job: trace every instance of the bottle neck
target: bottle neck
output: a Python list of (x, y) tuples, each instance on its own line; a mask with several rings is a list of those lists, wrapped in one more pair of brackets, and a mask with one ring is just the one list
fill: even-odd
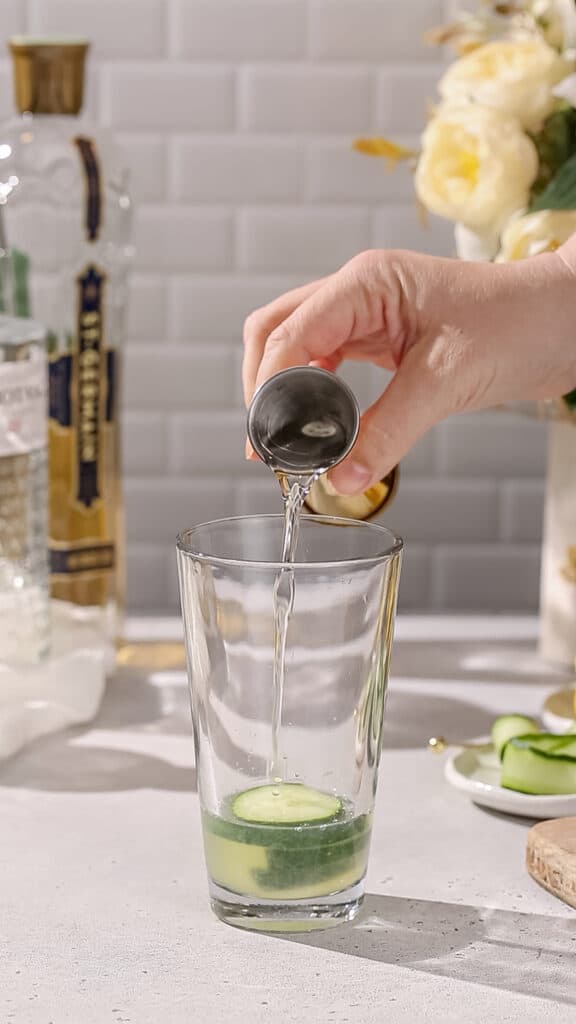
[(83, 101), (84, 67), (85, 46), (65, 46), (59, 47), (24, 45), (12, 45), (13, 56), (15, 101), (17, 110), (22, 114), (29, 113), (36, 115), (77, 116), (81, 113)]

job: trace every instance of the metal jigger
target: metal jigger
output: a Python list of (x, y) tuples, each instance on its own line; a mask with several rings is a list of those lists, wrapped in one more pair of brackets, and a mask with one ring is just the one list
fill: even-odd
[(333, 373), (315, 367), (299, 366), (279, 372), (267, 380), (257, 391), (249, 408), (247, 428), (249, 440), (254, 450), (267, 465), (276, 472), (304, 476), (327, 471), (341, 461), (352, 449), (359, 431), (360, 411), (355, 397), (349, 386)]

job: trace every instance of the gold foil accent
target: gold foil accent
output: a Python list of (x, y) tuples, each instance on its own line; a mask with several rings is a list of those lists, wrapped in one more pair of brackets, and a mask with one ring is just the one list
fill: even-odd
[(116, 659), (119, 666), (140, 668), (152, 671), (164, 671), (184, 668), (186, 664), (184, 644), (175, 642), (151, 642), (133, 643), (121, 642), (118, 647)]
[(395, 495), (398, 486), (399, 472), (399, 467), (395, 467), (383, 480), (377, 483), (361, 494), (352, 496), (338, 494), (326, 476), (320, 477), (313, 486), (305, 502), (305, 510), (314, 514), (335, 516), (360, 520), (368, 520), (379, 514), (391, 501)]
[(15, 104), (20, 113), (75, 115), (79, 113), (83, 105), (84, 67), (86, 54), (90, 44), (82, 40), (39, 39), (30, 37), (15, 37), (8, 42), (13, 61), (13, 73)]

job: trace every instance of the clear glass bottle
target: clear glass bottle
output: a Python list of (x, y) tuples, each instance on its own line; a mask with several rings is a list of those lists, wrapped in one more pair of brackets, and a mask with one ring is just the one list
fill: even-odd
[(65, 603), (71, 617), (102, 623), (106, 636), (118, 636), (118, 610), (123, 594), (123, 540), (118, 409), (120, 380), (119, 349), (123, 340), (128, 272), (131, 260), (131, 206), (127, 189), (127, 175), (110, 136), (80, 117), (83, 95), (84, 65), (88, 42), (18, 38), (11, 40), (16, 104), (19, 115), (0, 129), (0, 306), (18, 316), (32, 315), (48, 327), (50, 399), (49, 412), (49, 515), (51, 587), (53, 598)]
[(50, 635), (47, 530), (47, 372), (44, 328), (30, 321), (0, 315), (0, 664), (17, 665), (37, 664), (48, 652)]

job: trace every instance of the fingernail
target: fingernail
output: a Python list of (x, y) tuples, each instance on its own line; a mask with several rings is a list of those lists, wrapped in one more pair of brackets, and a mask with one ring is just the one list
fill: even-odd
[(331, 482), (338, 493), (345, 495), (350, 495), (358, 493), (366, 489), (372, 481), (373, 474), (368, 468), (357, 462), (351, 461), (344, 463), (334, 469), (331, 475)]

